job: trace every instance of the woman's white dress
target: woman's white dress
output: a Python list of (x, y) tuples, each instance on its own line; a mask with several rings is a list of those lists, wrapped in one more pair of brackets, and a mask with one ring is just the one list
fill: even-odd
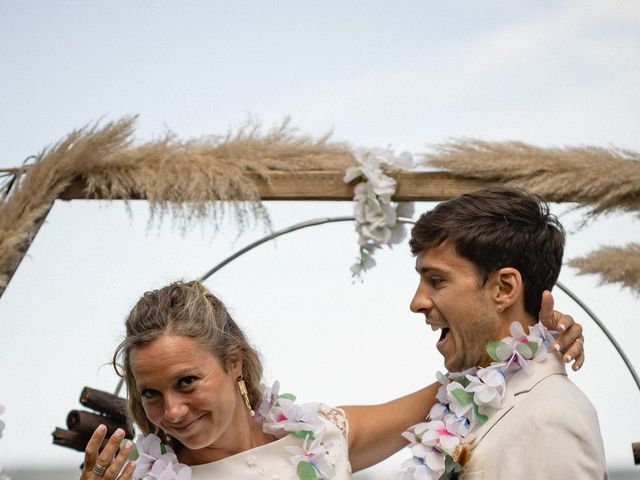
[[(340, 410), (321, 405), (320, 416), (326, 427), (322, 440), (323, 457), (320, 462), (309, 457), (308, 465), (300, 466), (300, 460), (311, 447), (310, 442), (291, 433), (268, 444), (233, 455), (224, 459), (206, 464), (192, 466), (191, 480), (310, 480), (320, 479), (345, 480), (350, 479), (351, 469), (348, 458), (348, 444), (347, 439), (348, 427), (344, 413)], [(321, 471), (328, 471), (323, 466), (330, 466), (331, 476), (322, 475)], [(313, 468), (313, 464), (320, 465), (320, 470)]]

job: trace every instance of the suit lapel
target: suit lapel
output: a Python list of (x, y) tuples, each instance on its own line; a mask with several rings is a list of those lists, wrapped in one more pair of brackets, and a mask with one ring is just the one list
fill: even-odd
[(497, 411), (483, 424), (475, 431), (464, 440), (471, 445), (476, 445), (515, 405), (516, 396), (531, 390), (539, 383), (546, 378), (552, 375), (561, 374), (566, 376), (566, 372), (564, 364), (559, 354), (548, 354), (542, 362), (529, 362), (533, 369), (533, 373), (529, 376), (523, 369), (512, 375), (508, 380), (502, 408)]

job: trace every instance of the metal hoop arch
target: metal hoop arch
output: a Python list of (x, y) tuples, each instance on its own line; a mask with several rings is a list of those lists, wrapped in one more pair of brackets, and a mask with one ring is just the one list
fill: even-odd
[[(331, 223), (352, 221), (356, 218), (349, 216), (342, 216), (340, 217), (323, 217), (298, 223), (291, 226), (272, 233), (262, 238), (255, 241), (234, 253), (216, 265), (197, 280), (203, 282), (226, 265), (256, 247), (260, 245), (283, 235), (306, 228)], [(626, 354), (613, 335), (593, 311), (574, 293), (570, 290), (561, 282), (556, 282), (557, 287), (570, 297), (594, 322), (604, 334), (620, 356), (625, 364), (640, 392), (640, 379), (635, 369)], [(404, 217), (399, 217), (398, 222), (405, 224), (415, 224), (415, 220)]]

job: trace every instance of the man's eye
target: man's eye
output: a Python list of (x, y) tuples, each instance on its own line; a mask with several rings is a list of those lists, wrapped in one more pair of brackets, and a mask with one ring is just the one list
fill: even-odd
[(443, 281), (442, 278), (433, 276), (435, 277), (433, 277), (430, 278), (430, 282), (433, 287), (437, 287), (441, 285)]

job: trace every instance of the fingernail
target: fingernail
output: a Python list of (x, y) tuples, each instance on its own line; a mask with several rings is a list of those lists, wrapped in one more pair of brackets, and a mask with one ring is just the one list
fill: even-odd
[(560, 351), (560, 345), (557, 343), (556, 343), (553, 345), (553, 349), (558, 352)]
[(124, 448), (128, 449), (132, 447), (133, 445), (133, 443), (129, 440), (127, 440), (124, 446)]
[(100, 424), (97, 428), (96, 430), (100, 433), (104, 433), (106, 430), (106, 426), (104, 424)]
[(572, 360), (572, 356), (570, 355), (566, 355), (565, 358), (565, 362), (568, 363)]
[(580, 366), (574, 364), (573, 366), (573, 370), (576, 371), (578, 371), (580, 368)]
[(123, 429), (119, 428), (115, 431), (114, 435), (117, 437), (123, 437), (125, 433)]
[(563, 324), (559, 324), (559, 326), (560, 330), (564, 331), (566, 330), (566, 326)]

